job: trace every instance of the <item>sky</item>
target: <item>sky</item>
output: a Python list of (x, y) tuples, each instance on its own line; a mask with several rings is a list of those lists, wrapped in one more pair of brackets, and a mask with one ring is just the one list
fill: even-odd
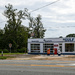
[[(43, 25), (46, 30), (45, 34), (45, 38), (53, 38), (63, 36), (61, 37), (66, 37), (66, 35), (75, 33), (75, 0), (59, 0), (59, 1), (51, 5), (45, 7), (36, 11), (32, 12), (31, 13), (32, 16), (35, 17), (39, 14), (42, 16), (42, 21)], [(5, 9), (5, 5), (8, 5), (9, 3), (13, 5), (13, 8), (15, 8), (19, 10), (24, 10), (22, 9), (27, 8), (29, 12), (41, 7), (46, 5), (55, 1), (58, 1), (56, 0), (0, 0), (0, 28), (3, 29), (5, 25), (7, 20), (6, 19), (6, 18), (3, 14), (3, 13)], [(24, 25), (28, 27), (29, 25), (28, 26), (28, 21), (25, 21), (24, 19), (23, 24)]]

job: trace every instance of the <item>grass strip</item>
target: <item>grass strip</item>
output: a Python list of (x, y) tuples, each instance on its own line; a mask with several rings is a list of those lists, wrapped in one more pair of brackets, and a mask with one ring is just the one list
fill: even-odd
[(5, 56), (0, 56), (0, 59), (4, 60), (2, 59), (7, 59), (7, 57)]

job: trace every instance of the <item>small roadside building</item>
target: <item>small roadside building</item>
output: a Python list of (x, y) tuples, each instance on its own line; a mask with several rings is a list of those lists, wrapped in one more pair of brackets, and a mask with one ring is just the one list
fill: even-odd
[(53, 54), (54, 51), (52, 50), (55, 48), (57, 48), (57, 50), (60, 49), (61, 53), (65, 55), (75, 55), (75, 38), (73, 37), (68, 37), (64, 38), (45, 38), (41, 39), (43, 38), (33, 39), (28, 39), (28, 53), (31, 54), (47, 54), (47, 49), (50, 48), (50, 54)]

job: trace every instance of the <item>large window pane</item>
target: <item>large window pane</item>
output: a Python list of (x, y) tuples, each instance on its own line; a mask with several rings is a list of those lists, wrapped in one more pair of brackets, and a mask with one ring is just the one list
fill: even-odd
[(44, 51), (44, 53), (47, 53), (47, 49), (50, 48), (50, 52), (53, 53), (53, 44), (45, 44), (43, 45)]
[(65, 45), (65, 52), (73, 52), (74, 50), (74, 44), (72, 43), (68, 43), (66, 44)]
[(40, 44), (31, 44), (31, 52), (34, 53), (40, 53)]

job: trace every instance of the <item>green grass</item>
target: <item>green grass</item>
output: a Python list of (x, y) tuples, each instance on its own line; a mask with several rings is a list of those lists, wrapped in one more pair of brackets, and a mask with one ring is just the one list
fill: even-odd
[(9, 58), (16, 58), (13, 56), (0, 56), (0, 58), (1, 60)]
[(24, 53), (3, 53), (3, 57), (1, 53), (0, 52), (0, 59), (4, 59), (11, 58), (15, 58), (16, 56), (26, 54)]
[(26, 53), (3, 53), (3, 55), (15, 55), (24, 54)]
[(0, 59), (7, 59), (7, 57), (5, 56), (0, 56)]

